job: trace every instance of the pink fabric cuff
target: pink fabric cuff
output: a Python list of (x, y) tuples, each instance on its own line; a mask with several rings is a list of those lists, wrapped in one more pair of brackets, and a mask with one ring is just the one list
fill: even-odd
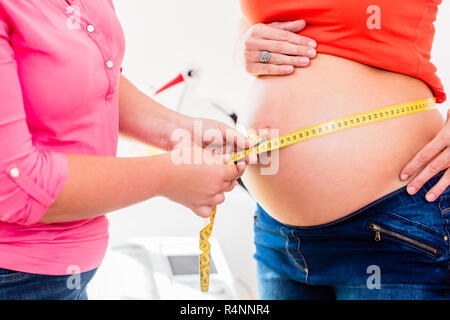
[[(29, 174), (23, 166), (13, 164), (9, 167), (6, 175), (25, 193), (28, 200), (24, 209), (20, 210), (19, 216), (17, 210), (13, 217), (8, 217), (9, 222), (13, 222), (19, 224), (29, 225), (38, 223), (45, 214), (48, 208), (53, 204), (68, 178), (69, 172), (67, 159), (64, 154), (51, 151), (45, 151), (39, 153), (37, 164)], [(15, 193), (17, 194), (9, 200), (18, 200), (16, 197), (23, 198), (23, 194)]]

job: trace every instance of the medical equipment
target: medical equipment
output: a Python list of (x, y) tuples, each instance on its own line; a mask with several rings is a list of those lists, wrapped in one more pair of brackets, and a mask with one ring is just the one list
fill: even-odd
[(237, 299), (237, 294), (233, 284), (233, 279), (219, 244), (216, 239), (210, 239), (211, 246), (213, 250), (211, 257), (211, 270), (210, 281), (214, 288), (206, 294), (200, 293), (198, 259), (199, 259), (198, 242), (198, 238), (182, 238), (178, 237), (170, 238), (166, 237), (164, 238), (145, 238), (133, 240), (133, 243), (139, 244), (146, 248), (148, 252), (154, 280), (160, 299)]
[(198, 239), (194, 237), (142, 237), (140, 238), (133, 238), (119, 245), (112, 246), (108, 249), (103, 262), (96, 275), (89, 286), (88, 292), (90, 299), (115, 299), (119, 300), (134, 299), (210, 300), (215, 299), (239, 299), (238, 295), (234, 285), (234, 281), (219, 244), (214, 238), (210, 240), (213, 251), (211, 265), (211, 279), (212, 289), (207, 293), (200, 293), (199, 276), (199, 260)]

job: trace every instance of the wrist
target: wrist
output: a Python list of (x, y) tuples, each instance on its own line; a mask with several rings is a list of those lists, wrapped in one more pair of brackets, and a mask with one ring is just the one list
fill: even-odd
[(159, 155), (148, 157), (149, 163), (149, 174), (150, 178), (156, 182), (156, 195), (164, 197), (169, 198), (169, 194), (170, 190), (172, 190), (174, 182), (176, 183), (176, 175), (174, 166), (171, 160), (170, 153), (165, 153)]
[(185, 115), (180, 114), (179, 118), (178, 118), (176, 123), (177, 123), (178, 128), (186, 130), (191, 134), (191, 137), (193, 135), (194, 127), (194, 125), (196, 118)]

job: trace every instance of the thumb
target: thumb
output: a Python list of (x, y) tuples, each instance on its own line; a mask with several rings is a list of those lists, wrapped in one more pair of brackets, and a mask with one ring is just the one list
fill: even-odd
[(268, 25), (277, 28), (295, 33), (297, 33), (304, 29), (306, 26), (306, 21), (302, 19), (293, 21), (285, 22), (273, 22)]
[(214, 208), (210, 206), (203, 206), (201, 207), (196, 208), (193, 210), (195, 214), (203, 218), (209, 218)]

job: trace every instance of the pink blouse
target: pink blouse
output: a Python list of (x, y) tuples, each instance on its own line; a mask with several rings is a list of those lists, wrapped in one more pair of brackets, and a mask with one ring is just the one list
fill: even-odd
[(122, 30), (114, 10), (112, 0), (69, 0), (71, 6), (64, 0), (29, 1), (1, 0), (0, 5), (0, 268), (39, 274), (60, 275), (71, 273), (75, 270), (82, 272), (98, 267), (104, 255), (108, 240), (108, 219), (104, 216), (75, 222), (49, 224), (39, 222), (53, 202), (69, 176), (67, 160), (63, 153), (115, 156), (118, 137), (118, 85), (125, 44)]

